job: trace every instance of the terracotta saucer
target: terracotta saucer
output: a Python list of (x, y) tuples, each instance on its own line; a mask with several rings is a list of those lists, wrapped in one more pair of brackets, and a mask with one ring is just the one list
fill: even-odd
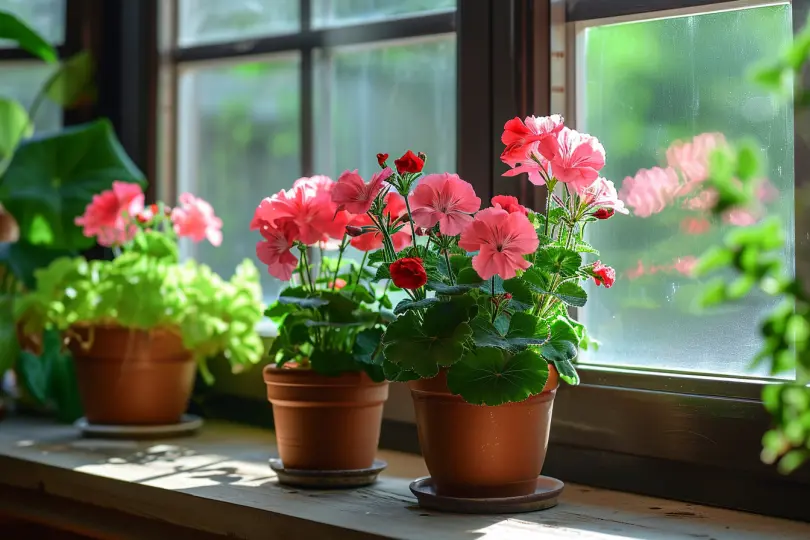
[(89, 423), (86, 418), (82, 417), (75, 422), (74, 426), (80, 430), (84, 437), (107, 438), (146, 439), (167, 438), (194, 434), (203, 424), (203, 420), (198, 416), (185, 413), (177, 424), (163, 425), (114, 425)]
[(561, 481), (550, 477), (540, 476), (537, 482), (537, 487), (534, 493), (524, 496), (497, 498), (464, 498), (443, 496), (437, 495), (431, 477), (424, 477), (413, 481), (410, 485), (410, 490), (416, 497), (421, 507), (438, 511), (473, 514), (497, 514), (530, 512), (547, 509), (557, 505), (559, 496), (563, 490), (565, 484)]
[(387, 462), (380, 460), (375, 460), (372, 467), (366, 469), (348, 470), (335, 470), (327, 471), (286, 469), (279, 458), (273, 458), (269, 460), (271, 469), (276, 473), (280, 484), (306, 488), (330, 489), (339, 488), (350, 488), (366, 486), (374, 483), (379, 475), (387, 466)]

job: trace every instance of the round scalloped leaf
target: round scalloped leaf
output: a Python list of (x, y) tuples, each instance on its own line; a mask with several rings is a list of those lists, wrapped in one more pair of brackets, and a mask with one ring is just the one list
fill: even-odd
[(548, 367), (546, 361), (534, 351), (527, 349), (515, 355), (510, 355), (498, 348), (484, 347), (466, 353), (461, 361), (452, 366), (448, 372), (448, 386), (451, 392), (460, 395), (469, 403), (473, 404), (494, 406), (512, 402), (520, 402), (535, 394), (542, 392), (548, 378)]
[(561, 378), (570, 385), (578, 385), (580, 381), (579, 376), (573, 364), (569, 359), (564, 361), (554, 361), (553, 363)]
[(394, 382), (404, 382), (421, 379), (419, 375), (412, 371), (404, 369), (396, 364), (386, 359), (383, 362), (382, 366), (385, 379)]
[(579, 339), (578, 335), (572, 327), (562, 316), (551, 324), (551, 338), (540, 350), (543, 357), (552, 362), (565, 361), (573, 360), (577, 356)]
[(538, 250), (535, 259), (535, 267), (527, 272), (527, 274), (533, 270), (537, 271), (548, 272), (554, 274), (559, 274), (564, 278), (572, 277), (576, 275), (582, 263), (582, 258), (580, 254), (573, 250), (557, 246), (551, 246), (544, 249)]

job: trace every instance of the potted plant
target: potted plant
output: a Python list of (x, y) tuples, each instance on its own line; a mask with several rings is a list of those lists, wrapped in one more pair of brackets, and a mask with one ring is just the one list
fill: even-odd
[(144, 196), (139, 185), (115, 181), (112, 189), (95, 196), (82, 216), (75, 220), (86, 236), (94, 238), (102, 245), (111, 247), (118, 255), (111, 261), (88, 261), (82, 257), (60, 258), (36, 273), (36, 287), (18, 302), (16, 314), (27, 334), (47, 331), (43, 355), (62, 355), (62, 348), (72, 353), (84, 412), (90, 424), (153, 425), (177, 423), (186, 408), (198, 365), (204, 378), (210, 379), (205, 359), (222, 353), (235, 368), (260, 360), (263, 345), (255, 329), (263, 311), (256, 267), (248, 260), (239, 265), (230, 281), (223, 280), (208, 267), (193, 261), (179, 262), (178, 239), (183, 238), (196, 242), (206, 239), (216, 246), (221, 242), (221, 223), (208, 203), (187, 193), (180, 196), (178, 206), (172, 209), (161, 203), (144, 207)]
[[(0, 10), (0, 39), (9, 40), (53, 68), (51, 73), (30, 101), (31, 106), (27, 109), (14, 99), (0, 96), (0, 382), (8, 369), (15, 368), (19, 385), (30, 391), (37, 383), (38, 366), (25, 351), (41, 352), (42, 336), (28, 336), (22, 340), (14, 323), (14, 305), (22, 291), (35, 287), (34, 271), (63, 256), (74, 256), (93, 246), (94, 240), (83, 235), (73, 222), (95, 194), (111, 187), (113, 179), (144, 184), (144, 176), (132, 162), (118, 141), (110, 122), (104, 119), (43, 133), (34, 133), (34, 124), (43, 103), (49, 101), (67, 109), (85, 105), (94, 97), (94, 64), (88, 52), (81, 52), (70, 58), (60, 60), (56, 49), (25, 23), (9, 12)], [(59, 399), (66, 394), (49, 392), (48, 398), (57, 401), (58, 412), (66, 412), (69, 407)], [(55, 384), (66, 388), (75, 383), (71, 379), (61, 379)]]
[[(272, 405), (279, 453), (283, 466), (288, 469), (324, 471), (355, 471), (372, 467), (379, 439), (383, 405), (388, 395), (388, 385), (382, 373), (380, 339), (388, 322), (382, 308), (392, 306), (385, 290), (379, 293), (369, 285), (372, 277), (366, 265), (366, 256), (359, 264), (347, 263), (343, 255), (350, 245), (366, 252), (375, 247), (380, 238), (349, 236), (349, 231), (361, 232), (359, 222), (372, 200), (356, 201), (346, 199), (354, 190), (363, 191), (382, 184), (382, 173), (366, 185), (356, 172), (345, 172), (336, 183), (324, 176), (298, 179), (290, 189), (264, 199), (256, 210), (251, 226), (264, 237), (256, 246), (257, 255), (274, 277), (291, 283), (265, 313), (278, 325), (278, 334), (270, 350), (271, 363), (264, 370), (268, 398)], [(376, 200), (381, 216), (405, 210), (404, 200)], [(324, 259), (322, 251), (335, 247), (339, 253), (336, 260)]]
[[(587, 298), (581, 282), (593, 279), (599, 286), (612, 287), (615, 277), (614, 270), (598, 261), (586, 262), (582, 257), (598, 254), (585, 240), (585, 226), (626, 211), (611, 182), (598, 176), (606, 157), (598, 139), (565, 127), (560, 116), (509, 120), (505, 127), (503, 161), (512, 167), (506, 176), (527, 173), (532, 183), (549, 187), (545, 216), (523, 207), (514, 197), (496, 196), (485, 210), (471, 185), (453, 173), (422, 175), (426, 156), (409, 152), (397, 161), (368, 211), (371, 231), (382, 236), (384, 246), (369, 258), (378, 265), (375, 279), (389, 278), (409, 295), (393, 309), (398, 318), (388, 326), (382, 338), (383, 356), (378, 360), (388, 381), (410, 381), (421, 446), (437, 495), (465, 498), (508, 497), (532, 494), (537, 487), (547, 446), (554, 395), (560, 378), (574, 385), (579, 382), (573, 363), (579, 347), (589, 342), (584, 327), (569, 316), (568, 308), (583, 307)], [(406, 212), (399, 220), (385, 220), (379, 200), (394, 192), (406, 198)], [(396, 246), (392, 237), (403, 228), (424, 241), (402, 249)], [(377, 159), (387, 172), (387, 155), (380, 154)]]

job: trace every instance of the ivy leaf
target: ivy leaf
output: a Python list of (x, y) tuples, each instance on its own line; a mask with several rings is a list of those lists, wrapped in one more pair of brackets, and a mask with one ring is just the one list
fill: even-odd
[(80, 228), (74, 224), (75, 218), (83, 213), (93, 195), (110, 188), (115, 180), (145, 184), (144, 176), (129, 158), (117, 139), (109, 120), (98, 120), (93, 122), (64, 129), (57, 133), (34, 137), (20, 143), (4, 174), (4, 179), (0, 186), (0, 198), (9, 213), (15, 216), (20, 228), (20, 237), (32, 243), (48, 243), (52, 248), (84, 250), (93, 244), (93, 239), (84, 237)]
[(342, 351), (315, 349), (309, 358), (313, 370), (320, 374), (328, 376), (337, 376), (343, 373), (357, 371), (360, 366), (357, 363), (354, 356), (350, 353)]
[(534, 351), (529, 349), (513, 355), (497, 348), (483, 347), (466, 353), (460, 362), (453, 365), (448, 372), (448, 388), (455, 394), (461, 395), (467, 403), (494, 406), (506, 403), (522, 401), (533, 395), (542, 392), (548, 378), (548, 367), (546, 361)]
[(551, 338), (540, 350), (543, 357), (550, 362), (572, 360), (577, 356), (579, 339), (576, 332), (566, 320), (562, 317), (551, 323)]
[(527, 274), (532, 271), (539, 274), (541, 271), (552, 274), (558, 274), (563, 278), (575, 277), (582, 263), (582, 258), (580, 254), (573, 250), (557, 246), (551, 246), (537, 251), (534, 263), (536, 265), (525, 273)]
[(449, 301), (433, 305), (425, 312), (424, 319), (420, 319), (414, 311), (410, 311), (390, 324), (383, 337), (385, 358), (405, 369), (413, 371), (422, 377), (431, 377), (438, 374), (439, 366), (449, 366), (458, 361), (464, 352), (464, 345), (472, 337), (472, 330), (468, 322), (476, 312), (475, 300), (468, 296), (462, 296)]
[(400, 301), (394, 309), (395, 315), (400, 315), (408, 311), (415, 309), (422, 309), (442, 302), (443, 300), (437, 297), (431, 297), (415, 301), (407, 299)]
[(14, 41), (23, 49), (49, 63), (53, 63), (57, 61), (58, 56), (56, 50), (39, 34), (19, 18), (12, 14), (4, 11), (0, 11), (0, 39), (6, 39)]
[(566, 360), (562, 361), (553, 361), (553, 363), (558, 372), (560, 377), (566, 382), (571, 385), (578, 385), (580, 381), (578, 374), (573, 364), (570, 360)]

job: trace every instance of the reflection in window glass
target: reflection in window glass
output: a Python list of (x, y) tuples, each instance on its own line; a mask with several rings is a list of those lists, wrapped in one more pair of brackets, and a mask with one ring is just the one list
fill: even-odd
[[(0, 10), (12, 13), (18, 17), (42, 35), (46, 40), (55, 45), (61, 45), (64, 41), (65, 15), (65, 0), (0, 0)], [(0, 48), (14, 46), (12, 42), (0, 39)]]
[(299, 0), (179, 0), (178, 21), (179, 46), (186, 46), (225, 41), (235, 41), (269, 35), (276, 35), (296, 32), (300, 29), (299, 16)]
[(404, 16), (410, 16), (456, 8), (457, 0), (312, 0), (313, 26), (318, 27), (357, 24)]
[(255, 247), (260, 235), (248, 231), (254, 209), (262, 198), (287, 188), (300, 176), (300, 146), (299, 61), (297, 55), (266, 61), (189, 70), (181, 75), (179, 88), (178, 193), (190, 191), (210, 202), (223, 222), (223, 242), (219, 248), (206, 243), (185, 246), (185, 254), (211, 266), (217, 273), (226, 278), (231, 276), (236, 265), (245, 258), (251, 258), (261, 270), (264, 295), (269, 298), (277, 294), (280, 283), (269, 275), (255, 256)]
[(358, 168), (366, 178), (378, 169), (374, 156), (379, 152), (391, 153), (391, 161), (409, 149), (425, 152), (428, 156), (427, 171), (456, 171), (456, 65), (455, 36), (441, 36), (415, 41), (378, 44), (321, 51), (319, 55), (315, 94), (316, 171), (335, 177), (344, 170)]
[[(583, 356), (584, 361), (602, 364), (733, 375), (753, 374), (748, 365), (759, 347), (758, 318), (774, 306), (775, 299), (755, 295), (733, 306), (702, 313), (694, 309), (695, 294), (706, 280), (690, 277), (691, 264), (710, 246), (718, 242), (729, 229), (756, 222), (766, 211), (781, 216), (788, 238), (793, 239), (793, 111), (750, 80), (750, 66), (759, 61), (775, 58), (791, 38), (791, 13), (788, 4), (588, 28), (580, 35), (578, 75), (578, 127), (601, 138), (609, 156), (603, 174), (616, 182), (620, 195), (631, 210), (630, 217), (618, 216), (593, 228), (589, 240), (600, 248), (604, 261), (617, 267), (617, 286), (594, 295), (580, 315), (592, 335), (603, 344), (598, 351)], [(762, 211), (729, 213), (719, 222), (708, 221), (705, 209), (711, 197), (699, 195), (701, 181), (706, 179), (708, 154), (715, 146), (744, 139), (757, 140), (768, 160), (760, 192)], [(792, 244), (785, 260), (793, 261)]]
[[(2, 75), (0, 79), (0, 98), (12, 99), (18, 102), (29, 111), (36, 95), (55, 67), (34, 61), (25, 61), (23, 62), (5, 62), (0, 65), (0, 71)], [(35, 116), (35, 130), (38, 132), (58, 129), (62, 123), (61, 108), (48, 100), (43, 100)]]

